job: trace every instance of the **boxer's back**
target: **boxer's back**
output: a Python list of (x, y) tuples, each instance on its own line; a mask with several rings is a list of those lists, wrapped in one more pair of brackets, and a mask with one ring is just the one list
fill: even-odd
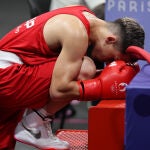
[[(59, 48), (60, 50), (59, 45), (57, 46), (58, 45), (54, 46), (58, 48), (58, 49), (54, 51), (52, 46), (52, 48), (46, 43), (45, 38), (43, 34), (43, 29), (45, 25), (46, 22), (55, 16), (57, 16), (60, 14), (67, 14), (75, 16), (81, 20), (85, 26), (86, 29), (89, 34), (89, 24), (87, 20), (82, 13), (84, 11), (89, 11), (86, 7), (80, 6), (75, 6), (73, 7), (68, 7), (55, 10), (41, 15), (31, 19), (25, 22), (18, 26), (1, 39), (0, 44), (0, 49), (4, 51), (7, 51), (15, 53), (26, 63), (29, 64), (37, 64), (45, 62), (49, 62), (52, 58), (56, 58), (59, 54), (60, 53)], [(52, 40), (54, 39), (49, 39)]]

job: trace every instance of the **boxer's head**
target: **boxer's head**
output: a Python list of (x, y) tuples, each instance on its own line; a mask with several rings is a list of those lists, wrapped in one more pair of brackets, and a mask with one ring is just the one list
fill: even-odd
[(100, 61), (111, 61), (115, 60), (120, 59), (127, 61), (132, 61), (130, 57), (131, 56), (125, 53), (125, 52), (127, 48), (128, 47), (132, 45), (137, 46), (143, 48), (144, 44), (144, 42), (145, 34), (143, 29), (138, 22), (137, 23), (134, 19), (128, 18), (121, 18), (111, 22), (99, 21), (99, 29), (97, 26), (97, 36), (95, 39), (96, 42), (94, 44), (93, 50), (91, 54), (91, 57)]

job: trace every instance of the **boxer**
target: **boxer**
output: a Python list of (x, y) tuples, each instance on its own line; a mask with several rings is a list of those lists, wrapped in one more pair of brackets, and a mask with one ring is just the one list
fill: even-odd
[[(145, 36), (143, 28), (138, 23), (138, 22), (131, 18), (120, 18), (114, 21), (110, 22), (105, 21), (98, 18), (87, 8), (83, 6), (72, 6), (70, 7), (60, 8), (31, 19), (23, 23), (15, 28), (7, 34), (0, 40), (1, 61), (0, 66), (0, 116), (1, 114), (0, 123), (0, 149), (14, 149), (15, 143), (13, 139), (14, 130), (20, 120), (25, 109), (36, 109), (38, 113), (41, 113), (39, 108), (44, 108), (45, 117), (51, 115), (59, 108), (64, 106), (73, 99), (77, 99), (81, 101), (89, 100), (91, 101), (96, 99), (105, 98), (106, 94), (105, 80), (103, 81), (101, 77), (90, 80), (78, 81), (77, 79), (82, 63), (82, 58), (88, 53), (89, 57), (100, 62), (111, 62), (118, 59), (128, 62), (133, 60), (126, 51), (128, 47), (133, 45), (142, 48), (144, 47), (144, 36)], [(52, 143), (55, 143), (55, 148), (61, 149), (68, 148), (68, 144), (65, 142), (48, 136), (46, 140), (48, 144), (46, 148), (52, 148), (53, 147)], [(41, 144), (43, 140), (43, 133), (40, 139), (33, 137), (35, 143), (38, 143), (37, 147), (41, 147), (44, 149)], [(52, 130), (46, 130), (45, 121), (39, 123), (47, 136)], [(112, 91), (107, 98), (111, 98), (115, 95)], [(92, 89), (97, 89), (94, 94)], [(24, 137), (30, 138), (25, 133)], [(1, 57), (3, 55), (7, 57)]]

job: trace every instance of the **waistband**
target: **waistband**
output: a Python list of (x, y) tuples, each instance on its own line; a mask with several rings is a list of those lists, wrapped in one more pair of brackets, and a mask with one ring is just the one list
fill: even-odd
[(14, 63), (23, 64), (23, 63), (20, 58), (20, 57), (16, 55), (16, 54), (11, 52), (7, 52), (0, 50), (0, 68), (5, 68), (10, 66), (14, 64)]

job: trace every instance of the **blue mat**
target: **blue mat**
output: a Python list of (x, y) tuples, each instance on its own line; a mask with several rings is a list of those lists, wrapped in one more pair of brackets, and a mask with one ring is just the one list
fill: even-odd
[(126, 108), (126, 113), (125, 138), (125, 144), (126, 150), (150, 150), (150, 65), (148, 64), (147, 64), (143, 66), (141, 70), (137, 75), (132, 81), (130, 85), (127, 87)]

